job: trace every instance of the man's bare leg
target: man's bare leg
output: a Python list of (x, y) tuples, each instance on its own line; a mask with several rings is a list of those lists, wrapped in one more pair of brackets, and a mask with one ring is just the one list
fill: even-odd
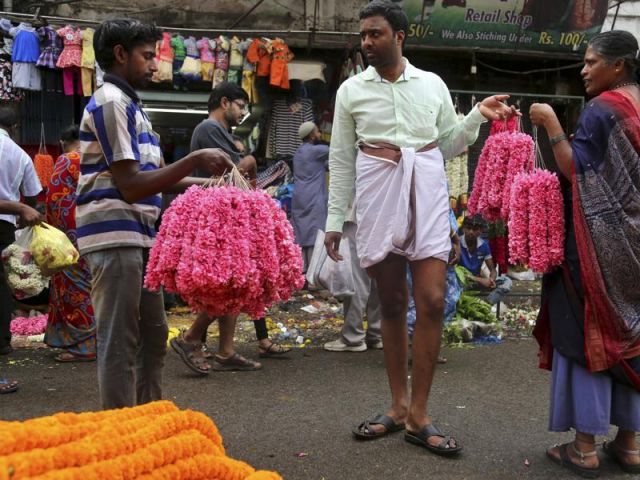
[(227, 358), (234, 353), (234, 339), (237, 316), (224, 316), (219, 318), (219, 346), (218, 351), (220, 356)]
[[(408, 302), (408, 294), (406, 278), (406, 258), (391, 253), (381, 262), (369, 268), (368, 273), (376, 279), (382, 315), (382, 326), (381, 331), (384, 345), (383, 349), (392, 399), (392, 407), (385, 413), (397, 423), (406, 421), (408, 409), (407, 365), (408, 343), (406, 317)], [(369, 428), (376, 432), (383, 432), (386, 428), (381, 425), (373, 425)]]
[[(444, 308), (446, 262), (437, 259), (430, 258), (410, 263), (413, 283), (413, 294), (416, 307), (416, 323), (413, 336), (412, 355), (412, 388), (410, 404), (406, 427), (408, 431), (417, 432), (423, 427), (431, 423), (427, 409), (428, 399), (433, 379), (441, 343)], [(435, 446), (442, 442), (442, 437), (433, 436), (428, 438), (429, 443)], [(450, 445), (453, 449), (457, 445), (452, 438)]]
[(190, 343), (201, 343), (203, 336), (206, 332), (210, 324), (213, 323), (214, 318), (211, 317), (204, 312), (200, 312), (191, 326), (184, 334), (184, 340)]

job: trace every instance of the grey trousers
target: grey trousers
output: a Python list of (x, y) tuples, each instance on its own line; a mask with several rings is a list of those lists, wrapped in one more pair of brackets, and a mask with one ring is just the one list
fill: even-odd
[(162, 292), (151, 292), (142, 287), (149, 249), (138, 248), (116, 248), (86, 254), (92, 276), (92, 290), (91, 295), (97, 326), (97, 364), (99, 390), (103, 409), (129, 407), (161, 399), (161, 384), (168, 334)]
[[(344, 343), (348, 345), (358, 345), (364, 341), (371, 342), (377, 342), (381, 337), (381, 309), (375, 282), (360, 265), (357, 253), (355, 237), (356, 225), (351, 222), (346, 222), (343, 229), (343, 234), (349, 241), (353, 275), (355, 286), (355, 294), (351, 297), (345, 297), (343, 304), (344, 308), (344, 324), (341, 331), (341, 336)], [(368, 327), (365, 334), (363, 322), (363, 317), (366, 312)]]

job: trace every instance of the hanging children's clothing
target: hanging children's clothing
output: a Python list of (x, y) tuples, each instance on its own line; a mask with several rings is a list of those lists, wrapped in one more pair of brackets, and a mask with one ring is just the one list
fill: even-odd
[[(0, 100), (5, 101), (18, 101), (22, 99), (22, 91), (13, 86), (12, 75), (12, 65), (11, 56), (5, 52), (5, 45), (0, 45)], [(12, 39), (6, 36), (1, 40), (6, 43), (7, 41), (12, 42)], [(0, 30), (2, 30), (1, 25)]]
[(158, 62), (158, 66), (157, 70), (154, 74), (153, 79), (154, 82), (171, 82), (173, 78), (173, 67), (174, 53), (171, 44), (171, 37), (169, 33), (163, 32), (161, 40), (157, 42), (157, 53), (156, 57)]
[(12, 80), (14, 88), (19, 88), (37, 91), (41, 90), (41, 75), (36, 65), (40, 54), (39, 38), (35, 28), (24, 22), (9, 30), (9, 34), (14, 38), (14, 42), (12, 52)]
[(174, 58), (173, 56), (173, 80), (174, 88), (178, 88), (184, 86), (184, 80), (180, 74), (180, 70), (184, 61), (186, 56), (186, 52), (184, 44), (184, 37), (180, 35), (175, 35), (171, 40), (171, 46), (173, 49)]
[(58, 36), (62, 38), (64, 48), (57, 61), (56, 66), (60, 68), (81, 67), (82, 61), (82, 31), (78, 28), (68, 25), (56, 31)]
[(87, 28), (82, 31), (82, 46), (81, 69), (81, 75), (83, 95), (86, 97), (92, 95), (95, 87), (95, 54), (93, 46), (94, 30), (91, 28)]
[(55, 70), (57, 61), (62, 51), (63, 46), (62, 39), (57, 34), (53, 27), (47, 25), (39, 28), (38, 33), (43, 40), (44, 46), (37, 61), (36, 65), (40, 67)]
[(184, 40), (184, 45), (186, 56), (180, 70), (181, 75), (187, 80), (192, 81), (199, 81), (201, 78), (201, 65), (199, 53), (195, 37), (191, 36)]
[(214, 53), (215, 45), (212, 49), (210, 38), (204, 37), (197, 41), (196, 45), (200, 52), (201, 72), (202, 80), (205, 81), (212, 82), (215, 68), (215, 57)]
[(241, 47), (241, 43), (240, 39), (235, 35), (230, 42), (230, 58), (228, 76), (228, 81), (235, 84), (239, 83), (244, 60)]
[(288, 64), (294, 57), (286, 44), (282, 39), (276, 38), (272, 43), (272, 59), (270, 73), (270, 85), (287, 90), (290, 88), (288, 68)]
[(216, 60), (212, 87), (214, 88), (223, 82), (227, 79), (227, 72), (229, 68), (229, 55), (230, 43), (228, 38), (221, 35), (216, 40)]
[(68, 25), (56, 31), (58, 35), (62, 38), (64, 47), (56, 64), (57, 67), (63, 69), (63, 83), (65, 95), (74, 95), (74, 85), (75, 91), (78, 95), (83, 95), (81, 79), (82, 51), (82, 31), (78, 28)]
[(253, 39), (249, 38), (239, 44), (244, 58), (243, 62), (242, 79), (241, 85), (243, 89), (247, 94), (249, 98), (249, 103), (253, 104), (258, 103), (259, 100), (255, 83), (256, 71), (255, 73), (256, 68), (255, 64), (249, 61), (246, 54), (249, 48), (253, 44)]
[(271, 144), (271, 154), (270, 158), (275, 158), (293, 156), (301, 144), (298, 132), (300, 125), (305, 122), (314, 121), (313, 105), (310, 99), (300, 99), (294, 103), (290, 103), (284, 98), (276, 98), (273, 103), (273, 107), (271, 113), (271, 121), (269, 133), (272, 139)]
[(256, 68), (257, 76), (266, 77), (270, 75), (271, 63), (271, 55), (272, 49), (270, 40), (265, 38), (254, 39), (247, 52), (247, 60), (253, 64), (257, 64)]

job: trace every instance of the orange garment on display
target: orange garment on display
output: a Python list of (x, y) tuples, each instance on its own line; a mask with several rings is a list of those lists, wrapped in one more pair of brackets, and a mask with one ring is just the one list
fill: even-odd
[(272, 43), (273, 56), (271, 64), (270, 79), (270, 84), (273, 86), (288, 90), (290, 87), (288, 67), (288, 64), (294, 57), (293, 53), (282, 39), (276, 38)]
[(247, 59), (250, 63), (257, 64), (257, 76), (265, 77), (270, 75), (271, 69), (271, 63), (272, 41), (262, 38), (254, 39), (247, 52)]

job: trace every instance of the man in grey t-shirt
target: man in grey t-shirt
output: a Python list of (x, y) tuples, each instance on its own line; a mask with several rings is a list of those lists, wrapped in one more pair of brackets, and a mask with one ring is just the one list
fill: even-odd
[[(227, 82), (223, 82), (212, 91), (208, 103), (209, 117), (201, 122), (195, 129), (192, 135), (190, 147), (191, 151), (203, 148), (220, 148), (228, 154), (241, 172), (245, 174), (251, 179), (255, 179), (257, 170), (256, 159), (252, 155), (245, 156), (236, 148), (230, 129), (238, 125), (248, 109), (248, 97), (245, 91), (237, 85)], [(196, 176), (210, 176), (203, 172), (195, 171)]]

